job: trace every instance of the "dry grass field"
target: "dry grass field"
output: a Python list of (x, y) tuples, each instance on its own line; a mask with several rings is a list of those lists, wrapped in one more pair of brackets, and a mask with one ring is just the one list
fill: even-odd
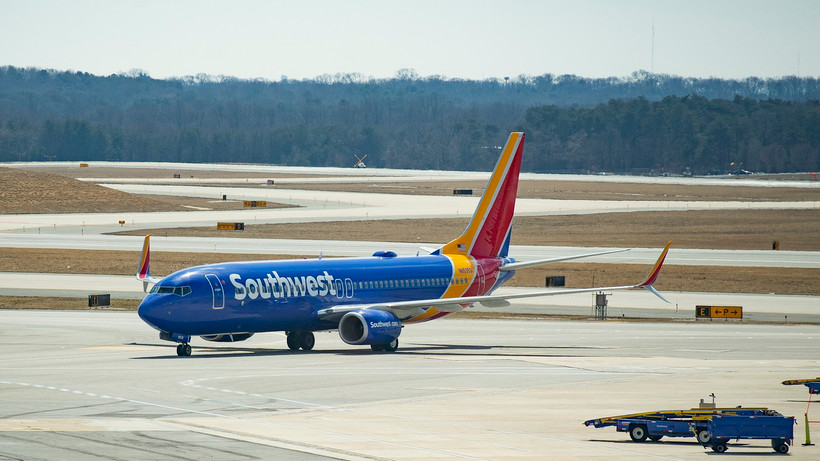
[(83, 213), (137, 211), (179, 211), (181, 207), (150, 199), (118, 191), (58, 175), (40, 172), (33, 172), (21, 169), (0, 167), (0, 214), (67, 213)]
[[(186, 211), (201, 209), (243, 209), (242, 201), (216, 201), (208, 199), (144, 195), (131, 194), (100, 186), (92, 183), (81, 181), (62, 175), (39, 171), (30, 171), (21, 169), (0, 167), (0, 214), (94, 213), (127, 212)], [(268, 208), (289, 206), (270, 202)], [(86, 167), (78, 170), (88, 170)]]

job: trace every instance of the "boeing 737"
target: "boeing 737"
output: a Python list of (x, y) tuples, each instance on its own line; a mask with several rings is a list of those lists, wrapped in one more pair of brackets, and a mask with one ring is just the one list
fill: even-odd
[(404, 325), (437, 319), (477, 303), (489, 307), (508, 306), (510, 299), (599, 291), (645, 289), (664, 299), (652, 288), (672, 242), (667, 244), (645, 280), (635, 285), (497, 294), (492, 293), (511, 279), (517, 269), (626, 250), (621, 249), (531, 261), (517, 262), (508, 255), (525, 133), (513, 132), (509, 137), (471, 220), (462, 234), (429, 254), (399, 257), (393, 251), (378, 251), (370, 257), (348, 258), (321, 258), (309, 260), (279, 260), (220, 263), (186, 268), (159, 280), (150, 276), (150, 236), (146, 236), (137, 277), (147, 287), (154, 284), (138, 308), (139, 317), (158, 331), (161, 339), (176, 342), (178, 356), (190, 356), (192, 337), (198, 336), (207, 341), (226, 342), (243, 341), (260, 332), (285, 332), (290, 350), (311, 350), (315, 345), (314, 331), (337, 330), (342, 340), (349, 345), (369, 345), (375, 351), (395, 351)]

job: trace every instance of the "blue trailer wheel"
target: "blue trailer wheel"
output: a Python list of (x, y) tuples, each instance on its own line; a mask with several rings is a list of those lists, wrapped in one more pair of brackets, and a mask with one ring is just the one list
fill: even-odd
[(645, 442), (648, 436), (648, 431), (645, 425), (636, 424), (629, 427), (629, 432), (630, 438), (635, 442)]
[(789, 450), (789, 446), (787, 442), (783, 440), (779, 439), (773, 439), (771, 442), (773, 448), (776, 452), (786, 454)]
[(698, 427), (696, 430), (696, 435), (698, 442), (704, 445), (709, 443), (711, 439), (711, 437), (709, 434), (708, 430), (706, 428)]

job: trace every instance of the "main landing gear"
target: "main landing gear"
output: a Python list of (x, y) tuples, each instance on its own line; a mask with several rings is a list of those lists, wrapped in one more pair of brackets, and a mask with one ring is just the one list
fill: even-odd
[(191, 346), (187, 343), (182, 343), (178, 344), (176, 349), (177, 355), (181, 357), (186, 356), (190, 356), (192, 352)]
[(287, 344), (289, 349), (295, 351), (300, 349), (307, 351), (312, 350), (315, 344), (315, 338), (313, 333), (309, 331), (303, 332), (295, 331), (293, 332), (287, 332)]
[(378, 352), (378, 351), (393, 352), (397, 350), (399, 345), (398, 338), (394, 338), (391, 342), (383, 344), (372, 344), (371, 347), (372, 350)]

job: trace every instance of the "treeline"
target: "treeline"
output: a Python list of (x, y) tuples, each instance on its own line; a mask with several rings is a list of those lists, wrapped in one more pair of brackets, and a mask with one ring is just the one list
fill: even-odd
[(401, 70), (394, 79), (368, 80), (357, 74), (326, 75), (309, 80), (275, 82), (204, 76), (159, 81), (139, 72), (101, 77), (85, 73), (0, 67), (0, 161), (55, 160), (82, 160), (236, 162), (330, 166), (352, 166), (356, 155), (368, 154), (368, 165), (399, 168), (489, 169), (497, 158), (497, 147), (511, 130), (526, 130), (529, 137), (524, 169), (539, 172), (585, 172), (589, 171), (694, 173), (725, 172), (731, 163), (749, 170), (771, 172), (820, 170), (820, 118), (818, 111), (820, 80), (807, 78), (720, 80), (637, 73), (625, 79), (596, 79), (549, 75), (477, 81), (418, 76), (410, 70)]
[(669, 97), (651, 103), (644, 98), (616, 100), (587, 109), (568, 109), (551, 106), (534, 107), (527, 110), (525, 126), (530, 127), (533, 141), (530, 145), (545, 155), (531, 168), (539, 170), (549, 169), (549, 165), (558, 165), (569, 171), (606, 171), (610, 172), (720, 174), (742, 171), (773, 172), (817, 171), (820, 167), (820, 102), (816, 100), (801, 102), (774, 100), (759, 101), (738, 96), (731, 100), (709, 100), (699, 96)]

